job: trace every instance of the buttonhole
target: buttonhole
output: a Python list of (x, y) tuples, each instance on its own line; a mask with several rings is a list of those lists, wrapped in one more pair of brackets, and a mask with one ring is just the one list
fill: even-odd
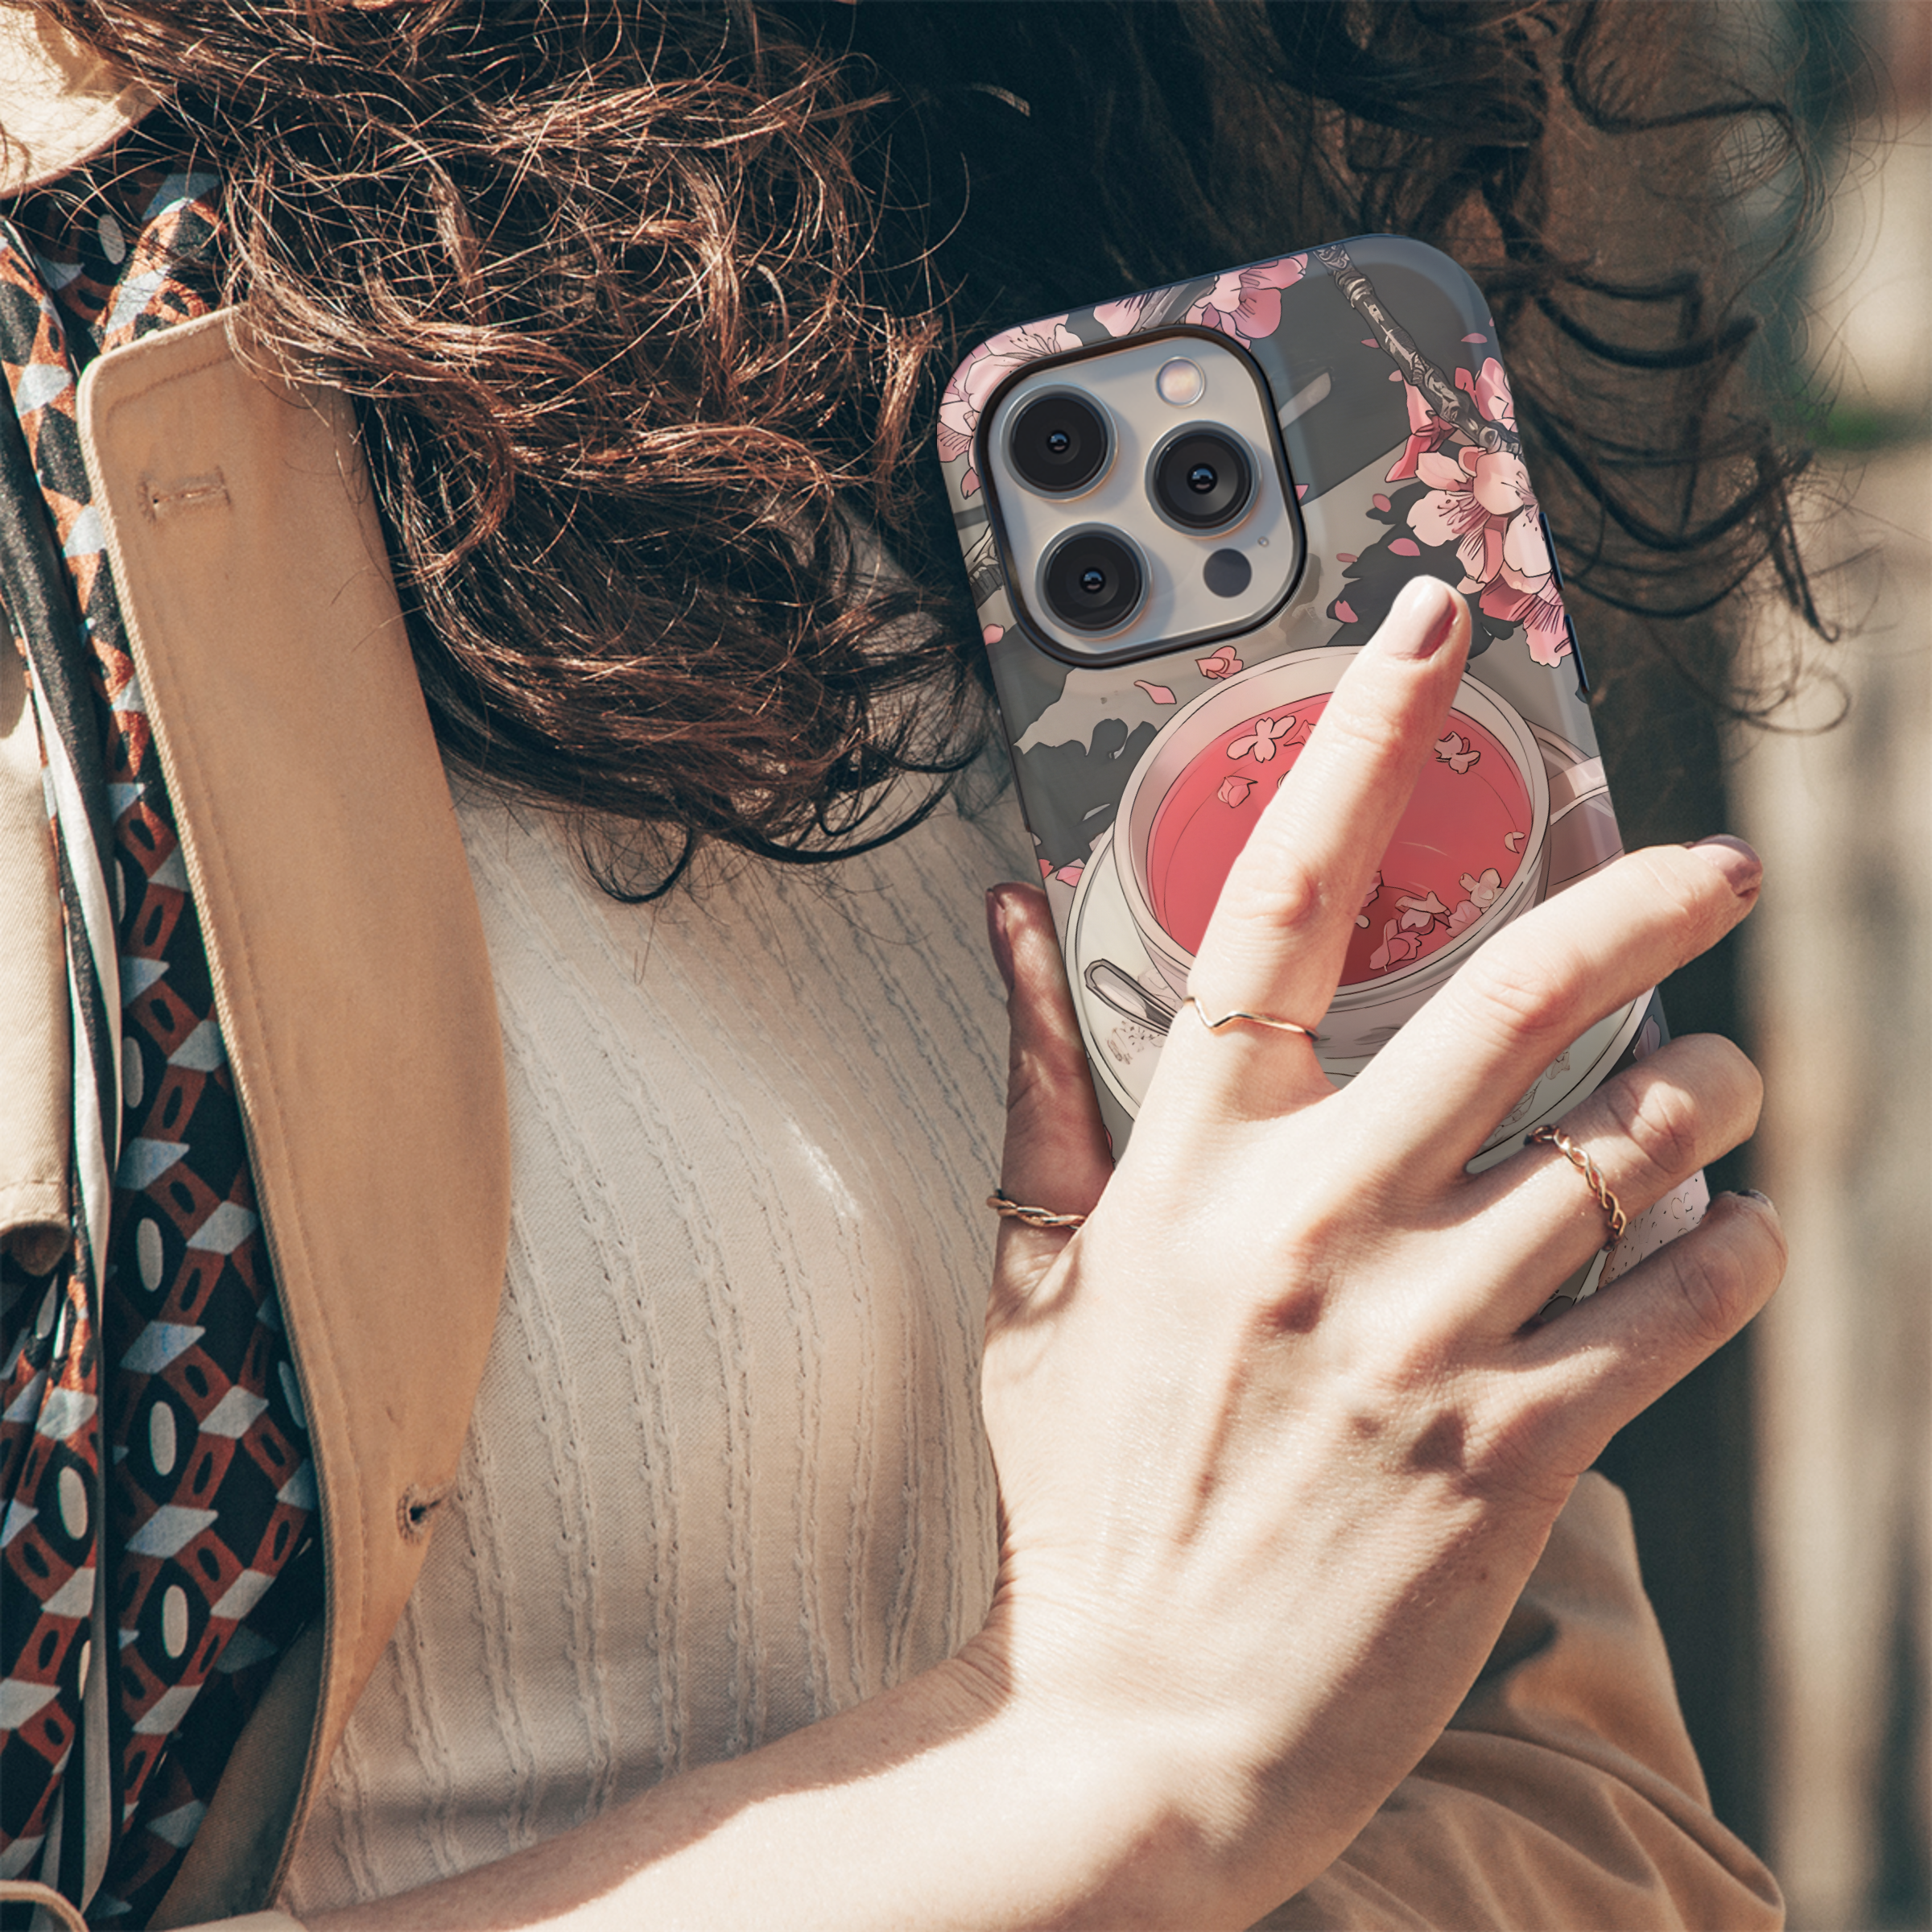
[(398, 1518), (399, 1531), (407, 1542), (420, 1542), (427, 1537), (432, 1516), (448, 1496), (453, 1485), (448, 1482), (429, 1487), (411, 1484), (403, 1492), (398, 1505)]
[(222, 473), (218, 469), (207, 473), (189, 477), (163, 485), (147, 478), (142, 482), (151, 514), (157, 519), (196, 510), (228, 505), (229, 499)]

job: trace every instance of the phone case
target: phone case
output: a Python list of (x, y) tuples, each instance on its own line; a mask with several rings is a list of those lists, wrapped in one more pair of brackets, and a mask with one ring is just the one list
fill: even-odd
[[(1522, 464), (1509, 384), (1485, 302), (1467, 274), (1442, 253), (1402, 237), (1371, 235), (1019, 325), (989, 339), (960, 365), (941, 402), (939, 448), (1030, 831), (1055, 917), (1104, 1117), (1117, 1151), (1123, 1147), (1186, 989), (1191, 951), (1220, 876), (1308, 733), (1340, 671), (1379, 625), (1403, 583), (1426, 572), (1457, 584), (1471, 599), (1476, 634), (1448, 727), (1356, 922), (1359, 934), (1316, 1050), (1331, 1080), (1348, 1080), (1492, 931), (1616, 857), (1622, 848), (1587, 701), (1587, 686), (1544, 522)], [(1074, 393), (1102, 371), (1089, 353), (1140, 340), (1231, 345), (1245, 361), (1278, 433), (1287, 515), (1298, 518), (1299, 559), (1282, 601), (1237, 633), (1162, 637), (1125, 663), (1094, 662), (1055, 640), (1038, 591), (1009, 581), (1005, 519), (1025, 506), (994, 474), (986, 440), (1003, 398), (1046, 367)], [(1495, 1130), (1472, 1167), (1496, 1161), (1668, 1035), (1654, 993), (1601, 1020), (1547, 1067)], [(1639, 1219), (1561, 1292), (1576, 1299), (1623, 1271), (1700, 1216), (1707, 1198), (1701, 1174)]]

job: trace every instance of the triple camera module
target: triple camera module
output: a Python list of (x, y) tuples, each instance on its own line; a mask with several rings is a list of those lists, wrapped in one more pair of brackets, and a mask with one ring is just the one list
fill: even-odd
[(1013, 586), (1042, 634), (1073, 655), (1110, 662), (1247, 628), (1278, 603), (1291, 586), (1299, 558), (1299, 532), (1265, 387), (1246, 361), (1220, 341), (1189, 336), (1129, 341), (1024, 377), (997, 404), (987, 444), (993, 498)]

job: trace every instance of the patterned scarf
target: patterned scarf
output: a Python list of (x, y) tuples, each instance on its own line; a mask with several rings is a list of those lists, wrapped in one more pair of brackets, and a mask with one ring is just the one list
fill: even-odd
[(43, 1274), (0, 1252), (0, 1874), (56, 1885), (99, 1924), (145, 1924), (191, 1844), (235, 1739), (285, 1647), (321, 1604), (321, 1558), (308, 1435), (193, 901), (83, 463), (76, 414), (77, 378), (92, 357), (211, 309), (219, 230), (217, 181), (138, 130), (108, 156), (18, 205), (0, 228), (0, 353), (12, 409), (0, 408), (0, 599), (30, 677), (64, 905), (75, 1026), (71, 1242)]

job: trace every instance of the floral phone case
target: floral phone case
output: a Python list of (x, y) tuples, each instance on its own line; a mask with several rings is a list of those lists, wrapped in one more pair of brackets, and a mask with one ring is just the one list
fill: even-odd
[[(976, 348), (955, 373), (942, 401), (939, 448), (1041, 874), (1054, 914), (1102, 1111), (1117, 1151), (1124, 1144), (1186, 989), (1193, 951), (1232, 859), (1307, 738), (1337, 677), (1410, 577), (1427, 572), (1458, 585), (1472, 601), (1476, 635), (1447, 727), (1356, 920), (1358, 932), (1316, 1050), (1331, 1080), (1349, 1080), (1492, 931), (1622, 850), (1547, 530), (1522, 462), (1508, 381), (1482, 295), (1450, 258), (1406, 238), (1372, 235), (1011, 328)], [(1472, 1164), (1489, 1164), (1668, 1036), (1654, 993), (1602, 1019), (1540, 1073)], [(1638, 1220), (1563, 1290), (1587, 1295), (1697, 1219), (1707, 1199), (1700, 1175)], [(1223, 476), (1247, 460), (1248, 503), (1203, 533), (1187, 494), (1215, 472), (1187, 462), (1219, 441)], [(1139, 614), (1108, 628), (1109, 607), (1080, 604), (1106, 569), (1080, 570), (1094, 559), (1140, 582)], [(1099, 480), (1061, 488), (1064, 447), (1080, 455), (1083, 426), (1108, 444)]]

